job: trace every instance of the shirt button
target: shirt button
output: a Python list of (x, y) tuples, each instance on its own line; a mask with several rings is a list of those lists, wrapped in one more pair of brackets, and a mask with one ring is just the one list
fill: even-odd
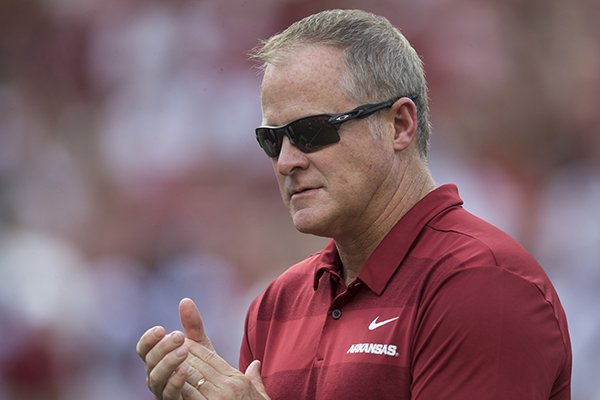
[(339, 309), (333, 309), (331, 313), (333, 319), (337, 320), (341, 317), (342, 313), (343, 312)]

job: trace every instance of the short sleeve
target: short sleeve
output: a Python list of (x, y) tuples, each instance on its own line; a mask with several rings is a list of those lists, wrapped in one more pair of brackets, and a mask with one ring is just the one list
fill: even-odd
[(413, 348), (411, 398), (415, 400), (460, 399), (497, 400), (503, 399), (520, 400), (546, 400), (552, 397), (553, 386), (567, 364), (565, 342), (552, 306), (534, 284), (497, 266), (466, 269), (456, 272), (423, 296), (419, 305), (418, 322)]

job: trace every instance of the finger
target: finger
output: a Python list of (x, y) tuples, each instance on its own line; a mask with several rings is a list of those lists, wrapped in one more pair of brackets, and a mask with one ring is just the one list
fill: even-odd
[(163, 392), (162, 400), (204, 400), (207, 399), (196, 390), (190, 384), (186, 382), (187, 374), (185, 368), (179, 367), (169, 379)]
[(200, 313), (194, 302), (190, 298), (185, 298), (180, 301), (179, 308), (180, 318), (186, 334), (188, 338), (203, 345), (208, 348), (214, 350), (214, 348), (204, 329)]
[[(195, 357), (188, 357), (187, 362), (204, 374), (203, 365), (211, 366), (209, 367), (217, 373), (226, 376), (241, 375), (240, 371), (233, 367), (226, 361), (213, 349), (208, 348), (199, 343), (186, 339), (186, 343), (189, 353)], [(207, 373), (212, 373), (208, 369)]]
[(161, 326), (156, 326), (149, 329), (142, 335), (140, 339), (136, 345), (136, 351), (139, 356), (144, 360), (145, 360), (147, 354), (166, 334), (165, 329)]
[(209, 365), (204, 363), (192, 355), (190, 353), (186, 360), (182, 363), (181, 368), (184, 368), (187, 376), (186, 381), (207, 398), (211, 392), (215, 392), (216, 387), (215, 382), (219, 381), (222, 375), (217, 372)]
[(182, 392), (183, 398), (183, 400), (206, 400), (207, 398), (192, 385), (186, 382), (184, 385)]
[[(153, 393), (160, 398), (164, 391), (169, 381), (186, 358), (188, 351), (185, 345), (183, 343), (182, 345), (170, 352), (164, 355), (160, 360), (148, 373), (148, 386)], [(185, 371), (182, 367), (183, 372), (185, 375)]]
[(246, 376), (239, 371), (229, 366), (231, 374), (224, 374), (215, 370), (212, 366), (190, 353), (182, 366), (186, 368), (187, 376), (187, 382), (196, 388), (206, 399), (217, 398), (259, 398), (255, 396), (259, 394), (266, 399), (270, 398), (266, 395), (260, 374), (260, 363), (257, 361), (253, 363), (253, 367), (249, 369), (249, 376)]
[(259, 393), (266, 397), (267, 395), (262, 378), (261, 373), (261, 363), (259, 360), (255, 360), (250, 363), (244, 374), (244, 375), (249, 378), (252, 383)]
[(161, 400), (181, 400), (183, 397), (182, 393), (184, 386), (186, 382), (186, 373), (184, 368), (177, 368), (168, 380), (163, 390)]
[(166, 355), (182, 345), (184, 342), (185, 338), (182, 332), (178, 331), (174, 331), (168, 335), (164, 336), (161, 340), (148, 351), (144, 359), (146, 366), (147, 374), (155, 368), (155, 367)]
[[(228, 390), (232, 387), (232, 383), (235, 378), (243, 377), (242, 374), (226, 376), (219, 373), (207, 364), (201, 362), (199, 366), (193, 367), (189, 364), (186, 369), (187, 373), (187, 377), (186, 381), (207, 399), (218, 398), (239, 398), (236, 396), (231, 396), (237, 392), (231, 392)], [(186, 361), (182, 366), (188, 362)]]
[[(188, 377), (186, 381), (188, 385), (194, 388), (194, 390), (201, 394), (204, 397), (208, 398), (215, 397), (215, 395), (219, 394), (219, 388), (212, 382), (206, 378), (201, 376), (201, 374), (197, 373), (192, 375), (188, 375)], [(201, 377), (199, 379), (195, 378), (191, 378), (191, 376)]]

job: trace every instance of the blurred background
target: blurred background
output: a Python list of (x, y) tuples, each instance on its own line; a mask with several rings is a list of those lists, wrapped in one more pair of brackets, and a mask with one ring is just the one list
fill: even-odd
[(467, 208), (509, 232), (538, 258), (555, 284), (568, 315), (574, 356), (573, 399), (600, 399), (600, 176), (600, 3), (596, 0), (422, 0), (418, 1), (195, 0), (0, 0), (0, 399), (149, 399), (143, 366), (134, 351), (139, 335), (155, 324), (179, 329), (177, 306), (181, 297), (192, 297), (199, 306), (217, 350), (235, 366), (247, 304), (275, 275), (322, 246), (325, 240), (296, 233), (278, 195), (270, 163), (255, 142), (253, 128), (260, 123), (259, 74), (245, 56), (258, 40), (272, 35), (303, 16), (327, 8), (361, 8), (384, 15), (403, 31), (424, 59), (429, 80), (434, 131), (430, 164), (436, 183), (457, 183)]

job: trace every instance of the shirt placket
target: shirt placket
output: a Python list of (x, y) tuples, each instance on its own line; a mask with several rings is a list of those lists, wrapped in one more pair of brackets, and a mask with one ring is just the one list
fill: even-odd
[(329, 288), (331, 295), (331, 303), (324, 319), (314, 362), (314, 366), (318, 368), (325, 362), (326, 355), (330, 346), (335, 344), (329, 339), (336, 330), (341, 329), (344, 317), (344, 308), (352, 299), (361, 287), (361, 282), (356, 280), (346, 287), (344, 280), (339, 274), (334, 271), (328, 271), (329, 275)]

